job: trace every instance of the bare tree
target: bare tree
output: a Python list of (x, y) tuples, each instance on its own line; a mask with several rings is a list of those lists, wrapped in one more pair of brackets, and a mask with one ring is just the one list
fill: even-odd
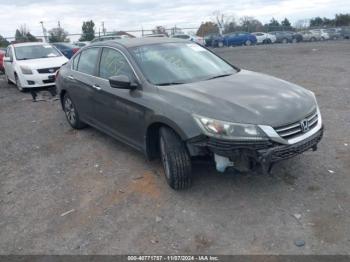
[(229, 25), (236, 25), (234, 16), (232, 15), (228, 15), (218, 10), (213, 12), (214, 17), (214, 21), (217, 25), (219, 29), (221, 35), (224, 32), (222, 31), (226, 31), (225, 28)]

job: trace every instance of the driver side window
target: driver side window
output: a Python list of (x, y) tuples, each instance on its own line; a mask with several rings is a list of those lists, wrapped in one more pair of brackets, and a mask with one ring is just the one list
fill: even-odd
[(128, 76), (130, 80), (131, 79), (135, 79), (134, 74), (129, 64), (125, 58), (119, 51), (109, 48), (103, 48), (100, 64), (99, 71), (99, 76), (102, 78), (107, 79), (112, 76), (123, 75)]

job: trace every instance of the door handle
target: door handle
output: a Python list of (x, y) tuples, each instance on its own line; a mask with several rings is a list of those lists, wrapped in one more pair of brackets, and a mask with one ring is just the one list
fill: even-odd
[(70, 75), (71, 76), (68, 76), (69, 79), (74, 80), (75, 78), (74, 77)]
[(101, 90), (101, 87), (99, 85), (95, 84), (93, 84), (92, 87), (97, 90)]

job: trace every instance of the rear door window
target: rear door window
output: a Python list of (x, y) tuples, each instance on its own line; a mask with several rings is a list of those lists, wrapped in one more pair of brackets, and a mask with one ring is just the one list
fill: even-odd
[(77, 71), (90, 75), (95, 75), (95, 71), (96, 65), (98, 60), (99, 48), (89, 48), (81, 52), (80, 57), (77, 68)]

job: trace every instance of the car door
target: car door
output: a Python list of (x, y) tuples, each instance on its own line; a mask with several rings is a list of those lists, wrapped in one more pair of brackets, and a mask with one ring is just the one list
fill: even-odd
[(130, 90), (124, 89), (112, 88), (109, 83), (108, 78), (112, 76), (124, 75), (128, 76), (130, 80), (136, 82), (136, 76), (126, 57), (123, 55), (122, 51), (112, 48), (104, 47), (102, 51), (99, 65), (99, 77), (98, 81), (99, 89), (95, 89), (93, 97), (94, 111), (93, 115), (95, 120), (102, 128), (125, 142), (138, 148), (141, 148), (143, 144), (143, 134), (144, 122), (145, 108), (141, 105), (143, 93), (141, 89)]
[(15, 81), (14, 72), (14, 58), (13, 51), (11, 46), (9, 46), (6, 51), (5, 56), (5, 57), (10, 58), (12, 62), (10, 62), (8, 61), (3, 63), (6, 74), (9, 79), (14, 82)]
[(69, 93), (71, 97), (73, 102), (76, 106), (81, 117), (83, 119), (88, 122), (93, 122), (92, 114), (93, 112), (92, 97), (96, 82), (96, 77), (98, 60), (99, 58), (100, 48), (96, 47), (92, 47), (84, 50), (74, 57), (72, 62), (72, 66), (67, 78), (69, 89)]

